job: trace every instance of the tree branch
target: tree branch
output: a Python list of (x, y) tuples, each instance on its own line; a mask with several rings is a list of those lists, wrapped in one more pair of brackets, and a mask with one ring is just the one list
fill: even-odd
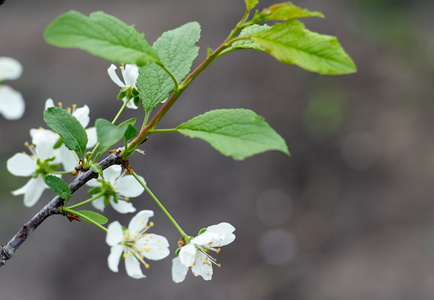
[[(64, 200), (58, 196), (56, 196), (46, 205), (32, 218), (26, 223), (23, 226), (5, 246), (0, 246), (0, 268), (5, 264), (7, 260), (11, 259), (14, 254), (32, 232), (47, 218), (52, 215), (60, 214), (59, 207), (63, 205)], [(80, 172), (74, 180), (69, 185), (72, 194), (86, 183), (97, 175), (97, 174), (90, 170)], [(121, 157), (121, 150), (111, 154), (99, 163), (99, 166), (103, 169), (105, 169), (112, 165), (124, 163)]]

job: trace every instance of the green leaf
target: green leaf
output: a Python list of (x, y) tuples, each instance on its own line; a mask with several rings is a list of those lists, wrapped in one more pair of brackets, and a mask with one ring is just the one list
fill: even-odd
[(258, 45), (281, 62), (287, 64), (295, 64), (309, 71), (316, 72), (320, 74), (346, 74), (356, 72), (356, 67), (353, 62), (340, 45), (336, 37), (318, 34), (307, 30), (301, 22), (295, 19), (293, 19), (280, 24), (275, 24), (270, 30), (252, 34), (251, 39), (255, 41)]
[(311, 17), (319, 17), (324, 18), (323, 14), (319, 12), (311, 12), (306, 9), (303, 9), (294, 5), (290, 2), (284, 2), (286, 3), (275, 4), (269, 7), (264, 9), (252, 19), (252, 22), (258, 23), (259, 22), (274, 20), (282, 20), (284, 21), (296, 18)]
[(98, 174), (102, 177), (103, 177), (103, 170), (100, 165), (94, 164), (92, 163), (90, 166), (92, 171)]
[(138, 134), (138, 130), (133, 126), (132, 125), (128, 125), (126, 130), (124, 134), (124, 136), (126, 140), (127, 141), (128, 141), (134, 137)]
[(119, 124), (118, 127), (128, 126), (129, 125), (134, 126), (135, 122), (136, 122), (136, 118), (133, 118), (129, 119)]
[(97, 138), (100, 145), (98, 152), (103, 153), (123, 138), (128, 126), (119, 127), (113, 124), (107, 120), (101, 118), (96, 120), (95, 125), (97, 133)]
[[(196, 45), (200, 37), (200, 25), (196, 22), (190, 22), (178, 28), (166, 32), (153, 44), (153, 48), (158, 54), (162, 62), (172, 73), (178, 82), (182, 81), (190, 71), (193, 61), (198, 56), (199, 47)], [(174, 89), (175, 85), (169, 74), (156, 64), (150, 64), (139, 69), (139, 75), (136, 85), (139, 89), (145, 111), (149, 112), (169, 96)]]
[(265, 121), (263, 117), (256, 115), (253, 111), (244, 109), (221, 109), (214, 110), (198, 116), (180, 125), (176, 128), (180, 133), (193, 138), (199, 138), (206, 141), (217, 150), (226, 156), (230, 156), (236, 160), (240, 160), (256, 154), (271, 150), (277, 150), (289, 155), (289, 151), (285, 142)]
[(129, 26), (118, 19), (103, 12), (94, 12), (88, 17), (76, 11), (70, 11), (56, 18), (46, 29), (44, 33), (44, 37), (47, 42), (55, 46), (70, 48), (78, 48), (89, 52), (94, 55), (113, 62), (122, 63), (135, 64), (141, 66), (155, 62), (159, 62), (159, 58), (157, 54), (147, 42), (144, 35), (137, 32), (134, 26)]
[(138, 133), (137, 129), (134, 127), (135, 121), (136, 123), (136, 118), (132, 118), (130, 119), (125, 121), (118, 125), (119, 128), (124, 127), (126, 127), (126, 130), (124, 134), (126, 141), (128, 141), (132, 138), (136, 136)]
[(258, 4), (258, 0), (245, 0), (246, 7), (247, 11), (250, 11), (252, 9)]
[[(81, 214), (97, 223), (102, 225), (107, 223), (108, 221), (108, 219), (104, 216), (100, 214), (93, 211), (83, 210), (79, 210), (81, 211), (77, 211), (77, 213)], [(84, 220), (88, 221), (85, 219), (84, 219)]]
[[(233, 50), (244, 49), (253, 49), (259, 51), (264, 51), (263, 48), (252, 40), (250, 39), (246, 39), (248, 40), (242, 40), (234, 42), (232, 45)], [(273, 28), (272, 27), (266, 24), (262, 25), (255, 24), (245, 28), (240, 32), (239, 37), (250, 37), (251, 34), (260, 32), (265, 31), (271, 28)]]
[(71, 191), (67, 183), (60, 178), (56, 176), (50, 175), (46, 175), (44, 178), (44, 182), (61, 198), (65, 200), (69, 200), (71, 197)]
[(59, 134), (63, 142), (67, 148), (71, 150), (80, 152), (83, 156), (88, 142), (88, 138), (85, 130), (79, 121), (75, 117), (65, 110), (61, 108), (57, 107), (50, 107), (44, 111), (43, 115), (45, 123), (54, 131)]

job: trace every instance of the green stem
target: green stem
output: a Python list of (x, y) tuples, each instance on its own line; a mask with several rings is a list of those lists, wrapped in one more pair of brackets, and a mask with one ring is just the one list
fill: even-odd
[(71, 214), (76, 215), (90, 223), (98, 227), (106, 232), (108, 231), (107, 229), (100, 224), (91, 219), (84, 215), (79, 212), (72, 210), (73, 209), (63, 207), (62, 210), (64, 212), (70, 213)]
[(72, 206), (66, 207), (69, 209), (74, 209), (89, 203), (103, 196), (104, 194), (105, 193), (101, 193), (93, 197), (79, 203)]
[(153, 199), (155, 202), (159, 207), (165, 214), (176, 228), (180, 233), (184, 239), (187, 239), (188, 237), (182, 229), (170, 214), (167, 210), (152, 192), (147, 186), (138, 176), (134, 171), (132, 174), (135, 178), (144, 188), (147, 192)]
[(113, 124), (117, 121), (122, 113), (125, 109), (127, 105), (132, 98), (124, 102), (122, 106), (113, 120), (112, 123)]
[(166, 133), (177, 132), (177, 129), (175, 128), (171, 129), (156, 129), (147, 131), (151, 134), (154, 133)]
[(74, 171), (51, 171), (48, 173), (53, 174), (57, 174), (62, 175), (66, 174), (70, 174)]

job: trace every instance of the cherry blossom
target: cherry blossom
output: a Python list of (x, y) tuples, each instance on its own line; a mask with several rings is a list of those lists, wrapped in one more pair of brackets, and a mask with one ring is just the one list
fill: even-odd
[[(126, 91), (131, 87), (131, 93), (133, 89), (137, 89), (136, 86), (137, 79), (139, 75), (139, 68), (137, 65), (129, 64), (124, 65), (120, 67), (122, 76), (124, 80), (124, 82), (120, 79), (116, 72), (116, 66), (112, 64), (107, 70), (109, 75), (113, 82)], [(122, 99), (124, 102), (128, 100), (127, 108), (136, 109), (138, 108), (132, 100), (131, 96), (127, 96)]]
[(146, 258), (152, 260), (161, 260), (169, 255), (169, 244), (166, 238), (160, 235), (146, 232), (154, 225), (152, 221), (148, 223), (149, 218), (154, 215), (153, 211), (147, 210), (143, 210), (132, 218), (127, 229), (123, 229), (120, 223), (117, 220), (109, 225), (106, 240), (107, 244), (112, 247), (108, 259), (108, 267), (114, 272), (118, 272), (118, 266), (121, 258), (125, 259), (125, 265), (127, 273), (130, 277), (137, 279), (147, 277), (142, 273), (141, 266), (142, 263), (147, 270), (150, 266), (143, 260)]
[[(102, 196), (92, 202), (94, 207), (102, 211), (108, 203), (117, 211), (120, 213), (129, 213), (137, 211), (129, 200), (130, 197), (137, 197), (143, 193), (144, 189), (134, 177), (130, 175), (125, 175), (127, 171), (122, 171), (122, 167), (118, 165), (113, 165), (103, 171), (103, 179), (93, 179), (86, 184), (94, 188), (89, 192), (92, 194), (100, 194)], [(143, 178), (139, 176), (142, 181), (144, 182)]]
[(235, 237), (233, 233), (235, 229), (231, 224), (225, 222), (207, 227), (205, 231), (192, 239), (186, 245), (181, 247), (178, 256), (172, 260), (172, 280), (177, 283), (182, 282), (185, 278), (189, 268), (192, 270), (193, 275), (197, 276), (201, 276), (206, 280), (211, 280), (213, 272), (212, 265), (220, 266), (215, 259), (208, 253), (211, 251), (218, 253), (220, 252), (220, 247), (229, 244), (234, 241)]
[(58, 168), (58, 150), (54, 149), (54, 146), (58, 139), (58, 135), (47, 131), (41, 131), (33, 136), (33, 144), (31, 145), (26, 144), (29, 148), (31, 155), (24, 153), (17, 153), (7, 161), (7, 168), (10, 173), (17, 176), (31, 176), (30, 180), (22, 187), (12, 192), (13, 195), (24, 195), (24, 204), (29, 207), (33, 206), (40, 198), (44, 190), (48, 188), (43, 179), (43, 177), (52, 171)]

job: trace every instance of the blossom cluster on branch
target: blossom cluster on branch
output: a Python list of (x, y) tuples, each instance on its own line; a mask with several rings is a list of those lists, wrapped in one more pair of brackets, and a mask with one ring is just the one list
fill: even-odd
[[(24, 195), (24, 205), (28, 207), (36, 205), (47, 188), (58, 194), (26, 223), (8, 243), (0, 248), (0, 267), (4, 265), (33, 231), (48, 217), (55, 214), (62, 214), (71, 221), (84, 220), (106, 232), (106, 241), (110, 248), (107, 264), (110, 270), (118, 273), (120, 260), (124, 260), (127, 275), (137, 279), (146, 277), (142, 268), (149, 269), (149, 260), (160, 260), (170, 256), (169, 241), (162, 235), (149, 232), (155, 225), (149, 219), (155, 215), (152, 210), (140, 210), (130, 221), (128, 227), (123, 227), (118, 220), (113, 221), (106, 227), (108, 220), (103, 214), (107, 206), (122, 214), (137, 212), (132, 200), (146, 192), (181, 235), (172, 263), (172, 278), (174, 282), (183, 282), (190, 268), (192, 274), (209, 281), (213, 276), (213, 265), (220, 267), (215, 256), (222, 248), (235, 240), (235, 227), (226, 222), (204, 228), (195, 236), (188, 235), (129, 163), (129, 158), (136, 153), (145, 153), (139, 148), (154, 134), (178, 133), (188, 137), (202, 139), (223, 155), (240, 161), (257, 154), (273, 150), (290, 155), (286, 142), (262, 117), (247, 109), (217, 109), (206, 112), (169, 129), (159, 128), (159, 123), (197, 76), (218, 58), (233, 51), (251, 49), (269, 54), (284, 64), (297, 65), (303, 69), (321, 74), (348, 74), (356, 71), (355, 65), (334, 37), (309, 31), (299, 19), (309, 17), (324, 17), (321, 13), (301, 8), (289, 2), (278, 4), (256, 11), (249, 20), (250, 13), (258, 4), (258, 0), (244, 0), (246, 8), (242, 17), (224, 41), (215, 49), (208, 48), (206, 58), (193, 70), (192, 65), (199, 53), (198, 43), (201, 31), (199, 23), (191, 22), (163, 33), (151, 47), (141, 32), (114, 17), (99, 11), (86, 16), (76, 11), (70, 11), (56, 18), (45, 30), (44, 39), (54, 46), (81, 49), (111, 62), (107, 74), (120, 89), (116, 98), (121, 106), (113, 119), (98, 118), (90, 127), (90, 109), (87, 105), (64, 108), (62, 103), (55, 105), (52, 99), (46, 100), (43, 118), (48, 128), (30, 129), (31, 143), (26, 142), (27, 152), (16, 153), (7, 162), (7, 169), (11, 174), (30, 178), (25, 185), (13, 191), (13, 195)], [(13, 58), (0, 57), (0, 113), (7, 119), (17, 119), (23, 115), (25, 106), (22, 95), (3, 83), (20, 77), (22, 70), (21, 64)], [(83, 187), (88, 187), (89, 198), (74, 204), (73, 192)], [(134, 109), (139, 116), (120, 122), (120, 117), (127, 108)], [(66, 174), (75, 176), (68, 185), (63, 179)], [(81, 209), (89, 203), (94, 210)], [(117, 67), (119, 63), (121, 76), (116, 73)]]

